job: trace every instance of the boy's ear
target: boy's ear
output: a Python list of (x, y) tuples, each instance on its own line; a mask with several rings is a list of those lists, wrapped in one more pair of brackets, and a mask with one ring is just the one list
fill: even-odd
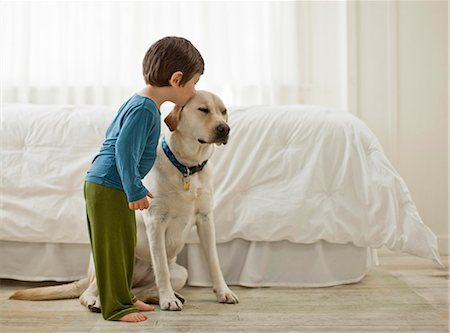
[(172, 133), (177, 127), (180, 120), (181, 114), (183, 107), (181, 107), (177, 105), (175, 105), (171, 112), (168, 114), (164, 120), (166, 124), (169, 128)]
[(182, 82), (183, 73), (181, 71), (177, 71), (173, 73), (169, 81), (169, 82), (171, 86), (180, 86), (181, 80)]

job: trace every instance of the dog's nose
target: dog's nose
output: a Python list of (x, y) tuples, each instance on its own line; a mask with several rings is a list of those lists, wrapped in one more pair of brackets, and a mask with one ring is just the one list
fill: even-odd
[(228, 135), (230, 131), (230, 127), (225, 123), (221, 123), (216, 127), (216, 131), (219, 136), (226, 136)]

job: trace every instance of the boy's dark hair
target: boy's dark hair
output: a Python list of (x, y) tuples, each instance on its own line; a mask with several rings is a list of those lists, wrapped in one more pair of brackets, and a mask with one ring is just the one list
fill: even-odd
[(165, 37), (156, 42), (150, 47), (145, 56), (143, 62), (143, 74), (146, 84), (161, 87), (170, 85), (169, 81), (173, 73), (180, 71), (184, 74), (179, 84), (182, 86), (190, 80), (197, 73), (203, 74), (204, 70), (204, 61), (198, 50), (193, 46), (191, 42), (184, 38), (180, 37)]

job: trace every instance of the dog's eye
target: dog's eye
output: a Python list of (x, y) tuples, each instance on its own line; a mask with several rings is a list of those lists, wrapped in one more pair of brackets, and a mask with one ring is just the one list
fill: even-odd
[(225, 115), (227, 114), (227, 110), (226, 109), (222, 111), (222, 114)]
[(198, 110), (204, 113), (209, 113), (209, 110), (206, 108), (198, 108)]

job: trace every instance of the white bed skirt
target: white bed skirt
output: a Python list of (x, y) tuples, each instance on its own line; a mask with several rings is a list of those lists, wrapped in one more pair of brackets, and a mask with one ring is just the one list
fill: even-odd
[(5, 278), (26, 281), (73, 281), (86, 277), (88, 267), (90, 252), (90, 244), (44, 243), (31, 243), (8, 241), (0, 240), (0, 278)]
[[(217, 244), (220, 262), (227, 284), (254, 287), (265, 287), (269, 286), (288, 287), (320, 287), (359, 282), (377, 263), (376, 251), (366, 248), (357, 247), (351, 244), (333, 244), (322, 241), (311, 244), (295, 244), (287, 241), (273, 242), (252, 242), (239, 239), (227, 243)], [(86, 244), (30, 243), (6, 241), (0, 241), (0, 278), (4, 278), (27, 281), (73, 281), (85, 277), (87, 272), (90, 250), (90, 246)], [(189, 270), (188, 284), (194, 286), (211, 286), (209, 274), (203, 253), (199, 244), (188, 244), (178, 258), (178, 262)]]
[[(217, 244), (218, 253), (224, 277), (228, 284), (252, 287), (323, 287), (358, 282), (378, 263), (377, 250), (367, 248), (357, 247), (352, 244), (334, 244), (322, 241), (311, 244), (296, 244), (288, 241), (270, 242), (252, 242), (240, 239), (236, 239), (230, 242)], [(192, 286), (211, 286), (207, 264), (200, 244), (188, 244), (178, 258), (178, 263), (187, 268), (189, 273), (188, 284)]]

